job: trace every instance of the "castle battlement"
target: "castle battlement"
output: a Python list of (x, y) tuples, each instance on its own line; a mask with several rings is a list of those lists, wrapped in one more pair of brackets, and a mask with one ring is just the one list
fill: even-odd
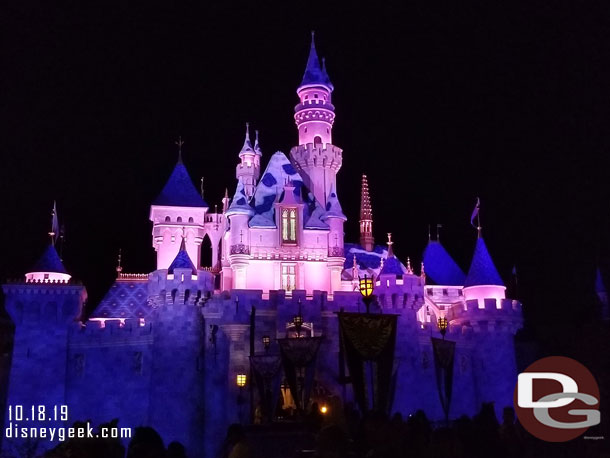
[(448, 317), (450, 327), (457, 326), (470, 326), (476, 332), (493, 331), (504, 330), (510, 332), (516, 332), (522, 326), (522, 312), (520, 302), (512, 299), (504, 299), (498, 300), (494, 298), (486, 298), (484, 301), (484, 306), (480, 307), (478, 300), (468, 300), (463, 303), (457, 304), (451, 307)]
[(342, 149), (329, 143), (324, 146), (322, 145), (315, 145), (312, 143), (306, 143), (308, 144), (298, 146), (291, 148), (290, 155), (294, 160), (298, 170), (300, 170), (305, 167), (329, 167), (337, 172), (340, 168), (342, 164)]
[(148, 344), (152, 343), (153, 329), (153, 323), (147, 323), (142, 325), (143, 322), (137, 319), (113, 320), (89, 320), (84, 324), (80, 323), (76, 323), (69, 328), (69, 347), (73, 348), (80, 347), (113, 346), (125, 345)]

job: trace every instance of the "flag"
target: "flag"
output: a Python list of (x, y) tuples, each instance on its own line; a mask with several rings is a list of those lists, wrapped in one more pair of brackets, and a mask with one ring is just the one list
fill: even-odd
[(479, 213), (480, 204), (480, 200), (477, 196), (477, 201), (474, 209), (471, 216), (471, 225), (476, 228), (478, 227), (478, 223), (476, 226), (474, 223), (475, 218), (477, 217)]
[(54, 243), (56, 241), (59, 235), (59, 225), (58, 221), (56, 205), (56, 201), (54, 201), (52, 215), (52, 226), (50, 235)]

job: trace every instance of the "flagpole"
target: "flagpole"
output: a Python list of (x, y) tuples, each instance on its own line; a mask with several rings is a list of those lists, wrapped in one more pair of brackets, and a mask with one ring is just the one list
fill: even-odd
[(56, 203), (54, 200), (54, 203), (51, 215), (52, 216), (51, 225), (51, 229), (48, 233), (51, 239), (51, 242), (52, 246), (55, 246), (55, 230), (56, 210)]

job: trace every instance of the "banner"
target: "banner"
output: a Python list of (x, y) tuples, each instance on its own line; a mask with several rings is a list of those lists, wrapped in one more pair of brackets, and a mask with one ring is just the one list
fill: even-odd
[(273, 418), (274, 410), (279, 398), (281, 382), (281, 359), (279, 355), (266, 355), (261, 355), (251, 356), (250, 359), (252, 371), (255, 378), (259, 393), (261, 408), (262, 422), (271, 422)]
[(442, 407), (445, 414), (445, 418), (448, 420), (452, 392), (453, 372), (455, 348), (455, 342), (431, 337), (432, 342), (436, 375), (437, 386)]
[[(370, 410), (389, 412), (391, 408), (393, 384), (392, 383), (397, 319), (397, 315), (390, 315), (350, 313), (339, 312), (340, 337), (356, 400), (363, 412)], [(364, 362), (368, 362), (368, 370), (370, 377), (367, 377), (367, 366)], [(367, 393), (371, 393), (371, 399), (369, 404)]]
[(315, 363), (322, 337), (303, 337), (301, 338), (291, 338), (277, 339), (280, 347), (281, 360), (285, 375), (298, 411), (302, 411), (307, 407), (315, 373)]

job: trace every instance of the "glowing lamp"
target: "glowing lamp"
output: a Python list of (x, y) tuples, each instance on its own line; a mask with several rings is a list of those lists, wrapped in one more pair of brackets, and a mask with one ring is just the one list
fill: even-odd
[(328, 407), (326, 405), (322, 405), (320, 408), (320, 412), (325, 415), (326, 414), (328, 413)]
[(247, 377), (246, 374), (238, 374), (236, 378), (236, 383), (238, 387), (243, 388), (246, 384)]
[(440, 317), (438, 320), (438, 327), (440, 332), (444, 339), (448, 326), (448, 321), (446, 317)]
[(265, 334), (262, 338), (262, 342), (266, 351), (268, 350), (270, 346), (271, 340), (270, 336), (266, 335)]
[(359, 290), (363, 298), (367, 299), (371, 297), (372, 297), (373, 291), (373, 279), (365, 275), (364, 278), (360, 278), (359, 281)]

